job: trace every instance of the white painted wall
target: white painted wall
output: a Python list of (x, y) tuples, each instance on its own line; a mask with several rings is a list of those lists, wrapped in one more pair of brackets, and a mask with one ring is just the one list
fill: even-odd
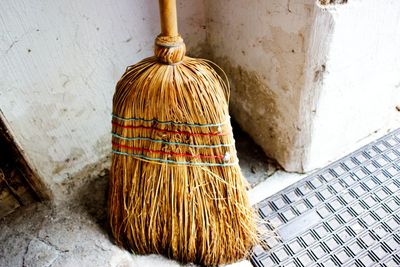
[(366, 141), (395, 127), (400, 127), (399, 113), (394, 107), (400, 104), (400, 26), (400, 1), (353, 0), (346, 4), (321, 6), (314, 0), (297, 1), (265, 0), (250, 1), (230, 0), (213, 1), (207, 0), (208, 22), (207, 36), (213, 58), (225, 68), (232, 81), (232, 113), (244, 130), (248, 132), (270, 157), (274, 158), (288, 171), (304, 172), (323, 166)]
[[(334, 26), (331, 33), (329, 50), (326, 55), (325, 70), (321, 77), (317, 90), (320, 90), (313, 125), (312, 135), (310, 139), (310, 148), (306, 165), (308, 170), (324, 165), (327, 161), (336, 159), (341, 155), (349, 152), (366, 141), (384, 134), (390, 129), (400, 127), (400, 113), (395, 109), (400, 102), (400, 2), (395, 0), (387, 1), (368, 0), (358, 1), (352, 0), (347, 4), (327, 7), (325, 13), (317, 16), (332, 16)], [(309, 65), (309, 69), (315, 69), (316, 65)]]
[[(305, 171), (321, 166), (338, 157), (375, 131), (381, 133), (398, 124), (399, 113), (393, 108), (400, 103), (400, 54), (397, 50), (400, 45), (400, 2), (394, 1), (354, 0), (344, 5), (320, 7), (312, 0), (297, 1), (265, 0), (244, 1), (180, 0), (178, 9), (182, 34), (191, 53), (197, 55), (210, 54), (226, 71), (232, 82), (232, 113), (246, 131), (261, 145), (268, 155), (278, 160), (287, 171)], [(127, 65), (152, 54), (153, 39), (159, 33), (157, 1), (137, 0), (133, 1), (55, 0), (2, 0), (0, 7), (0, 115), (7, 122), (17, 141), (25, 151), (29, 161), (44, 182), (59, 199), (68, 189), (69, 177), (84, 177), (107, 166), (110, 153), (110, 122), (111, 100), (115, 84)]]
[[(29, 161), (41, 178), (57, 197), (61, 197), (63, 188), (59, 186), (65, 183), (78, 172), (83, 172), (81, 177), (85, 177), (92, 171), (99, 171), (108, 164), (107, 158), (110, 154), (111, 101), (115, 84), (127, 66), (145, 57), (152, 55), (153, 40), (159, 32), (158, 1), (136, 0), (111, 1), (79, 0), (64, 1), (60, 0), (1, 0), (0, 6), (0, 108), (3, 118), (8, 124), (17, 141), (25, 151)], [(178, 9), (182, 34), (189, 50), (196, 54), (200, 53), (206, 37), (204, 3), (196, 0), (179, 0)]]
[(256, 0), (252, 1), (228, 0), (217, 1), (207, 0), (208, 28), (207, 37), (211, 48), (213, 59), (225, 69), (231, 79), (232, 90), (231, 105), (232, 113), (244, 130), (248, 132), (270, 157), (275, 158), (286, 170), (297, 171), (303, 168), (303, 154), (306, 138), (311, 124), (298, 117), (302, 102), (305, 98), (303, 89), (305, 82), (304, 71), (308, 53), (309, 42), (313, 20), (314, 0), (297, 1), (283, 0)]

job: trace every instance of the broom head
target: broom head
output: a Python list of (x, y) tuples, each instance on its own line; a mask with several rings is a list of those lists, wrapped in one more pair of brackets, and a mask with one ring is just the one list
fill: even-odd
[(139, 254), (157, 253), (184, 262), (193, 262), (205, 265), (215, 265), (233, 262), (245, 257), (252, 246), (257, 240), (255, 218), (255, 214), (249, 205), (246, 190), (247, 184), (240, 171), (236, 154), (228, 110), (229, 89), (207, 60), (197, 59), (185, 56), (185, 45), (181, 37), (160, 37), (156, 38), (155, 55), (127, 68), (125, 73), (117, 84), (113, 100), (112, 139), (112, 148), (113, 152), (109, 193), (109, 221), (112, 233), (117, 243)]

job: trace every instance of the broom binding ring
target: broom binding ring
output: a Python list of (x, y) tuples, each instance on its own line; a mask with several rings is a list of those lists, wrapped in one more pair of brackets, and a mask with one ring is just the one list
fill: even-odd
[(176, 36), (172, 37), (159, 35), (155, 41), (155, 47), (154, 51), (155, 55), (161, 63), (167, 64), (169, 65), (173, 65), (177, 64), (181, 62), (185, 56), (186, 52), (186, 47), (184, 42), (181, 36)]

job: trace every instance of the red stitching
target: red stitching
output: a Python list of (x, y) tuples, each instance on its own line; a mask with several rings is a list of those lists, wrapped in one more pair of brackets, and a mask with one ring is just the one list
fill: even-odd
[(200, 155), (202, 154), (196, 155), (185, 153), (167, 152), (159, 150), (154, 150), (143, 148), (136, 147), (123, 145), (112, 142), (112, 145), (117, 146), (115, 147), (130, 149), (128, 150), (144, 151), (152, 153), (157, 153), (165, 155), (184, 156), (196, 158), (218, 158), (222, 159), (225, 157), (222, 155), (217, 155), (213, 156), (209, 155)]
[(141, 126), (123, 125), (119, 124), (114, 122), (112, 122), (112, 125), (115, 126), (127, 129), (140, 129), (153, 130), (161, 132), (176, 134), (182, 134), (190, 136), (223, 136), (226, 134), (222, 133), (193, 133), (185, 131), (175, 131), (150, 127), (139, 125)]

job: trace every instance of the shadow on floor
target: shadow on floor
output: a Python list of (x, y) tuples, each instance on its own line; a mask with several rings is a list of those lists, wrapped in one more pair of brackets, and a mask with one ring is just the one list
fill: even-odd
[(106, 230), (107, 208), (107, 197), (108, 187), (109, 173), (107, 170), (105, 174), (95, 178), (86, 183), (80, 187), (74, 198), (76, 203), (86, 211), (93, 219), (97, 223)]
[(239, 159), (239, 163), (243, 174), (246, 178), (252, 187), (256, 186), (256, 185), (265, 180), (272, 175), (278, 170), (282, 168), (273, 160), (267, 157), (261, 148), (261, 147), (256, 144), (249, 135), (242, 130), (236, 122), (232, 121), (232, 124), (234, 136), (236, 142), (236, 146)]

